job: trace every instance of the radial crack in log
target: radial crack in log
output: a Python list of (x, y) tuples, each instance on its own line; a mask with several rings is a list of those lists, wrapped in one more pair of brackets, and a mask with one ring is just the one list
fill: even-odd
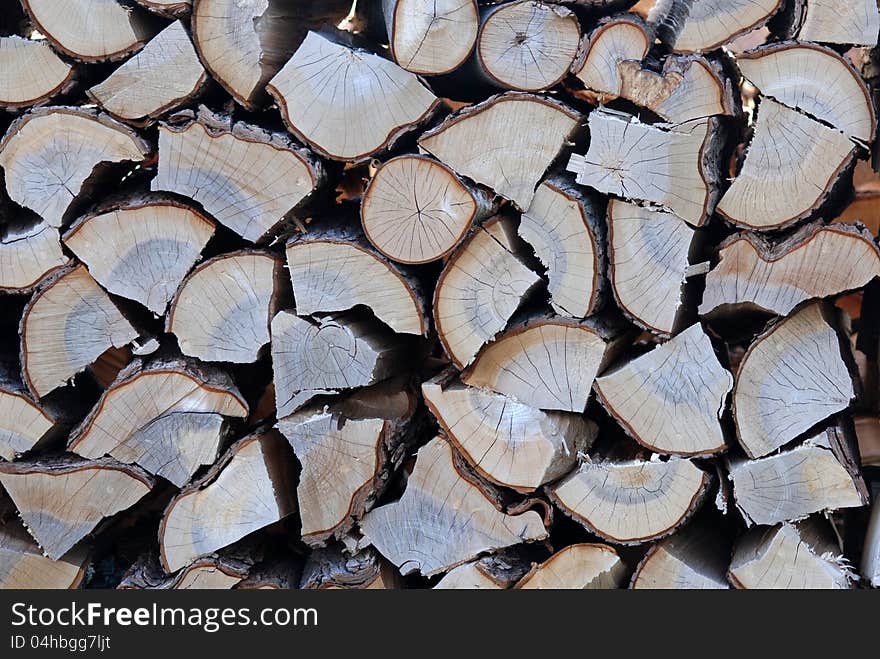
[(61, 417), (63, 413), (37, 404), (26, 391), (18, 379), (18, 374), (0, 362), (0, 459), (11, 461), (54, 437), (57, 431), (65, 425)]
[(571, 545), (557, 552), (542, 564), (533, 566), (532, 570), (514, 587), (518, 589), (547, 589), (551, 590), (572, 589), (607, 590), (619, 588), (623, 582), (627, 572), (627, 567), (621, 560), (616, 550), (608, 545), (587, 543)]
[(793, 0), (788, 23), (778, 31), (786, 38), (796, 37), (802, 41), (822, 42), (835, 44), (873, 47), (877, 45), (880, 28), (880, 11), (875, 0), (849, 0), (845, 3), (834, 0)]
[(12, 200), (34, 211), (51, 226), (60, 227), (65, 212), (82, 191), (87, 180), (91, 178), (96, 167), (103, 163), (144, 160), (150, 151), (150, 146), (131, 129), (105, 115), (85, 109), (65, 107), (52, 107), (33, 110), (13, 123), (0, 143), (0, 165), (5, 171), (6, 188)]
[(475, 561), (461, 565), (449, 571), (433, 588), (440, 590), (448, 589), (481, 590), (496, 590), (512, 588), (529, 571), (529, 563), (513, 549), (508, 552), (502, 552), (497, 555), (486, 556)]
[(854, 396), (853, 381), (842, 355), (838, 335), (829, 323), (830, 317), (820, 304), (811, 304), (773, 326), (751, 345), (741, 361), (733, 394), (733, 414), (740, 442), (750, 458), (764, 456), (790, 441), (824, 419), (848, 407)]
[(40, 549), (16, 519), (9, 519), (0, 524), (0, 590), (15, 589), (77, 589), (84, 578), (90, 554), (82, 547), (68, 553), (57, 561), (45, 557)]
[(373, 589), (377, 590), (398, 589), (403, 586), (403, 580), (391, 564), (369, 546), (351, 555), (345, 555), (335, 549), (316, 549), (310, 553), (303, 571), (300, 588), (305, 589)]
[(400, 136), (426, 119), (440, 102), (413, 74), (377, 55), (337, 44), (310, 31), (305, 40), (288, 62), (270, 82), (267, 89), (278, 103), (287, 128), (327, 158), (348, 161), (360, 161), (391, 146)]
[(510, 92), (491, 98), (479, 104), (465, 108), (419, 138), (419, 145), (455, 170), (459, 174), (489, 187), (502, 196), (510, 200), (520, 209), (529, 209), (538, 183), (546, 171), (578, 129), (581, 119), (579, 114), (560, 103), (547, 98), (521, 93)]
[(368, 541), (405, 574), (416, 572), (429, 576), (448, 570), (481, 554), (524, 542), (531, 542), (548, 537), (538, 512), (530, 510), (515, 516), (506, 515), (476, 486), (462, 476), (454, 462), (452, 447), (439, 436), (419, 450), (414, 470), (408, 481), (403, 497), (397, 502), (375, 509), (362, 518), (361, 527)]
[(631, 589), (721, 590), (730, 588), (726, 575), (730, 553), (730, 549), (719, 537), (716, 529), (707, 527), (691, 525), (664, 539), (651, 547), (639, 564), (632, 578)]
[(54, 97), (68, 92), (73, 88), (75, 81), (75, 70), (70, 64), (60, 59), (45, 41), (28, 39), (15, 35), (0, 37), (0, 107), (11, 110), (44, 104)]
[(62, 251), (58, 229), (41, 222), (34, 225), (23, 228), (17, 228), (7, 224), (7, 233), (0, 239), (0, 292), (13, 293), (25, 293), (30, 291), (44, 278), (68, 264), (69, 260)]

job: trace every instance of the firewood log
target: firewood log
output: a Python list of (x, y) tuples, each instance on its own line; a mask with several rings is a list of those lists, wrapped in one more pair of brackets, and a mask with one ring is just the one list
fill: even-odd
[(35, 109), (13, 123), (0, 143), (0, 165), (5, 171), (5, 182), (10, 198), (21, 205), (34, 211), (52, 227), (60, 226), (66, 210), (82, 191), (87, 180), (92, 181), (93, 170), (102, 163), (145, 160), (151, 147), (131, 129), (105, 115), (86, 109), (63, 107)]
[(170, 307), (166, 323), (166, 331), (176, 335), (182, 353), (206, 361), (249, 363), (256, 361), (261, 350), (270, 340), (269, 325), (280, 304), (279, 299), (283, 275), (281, 258), (273, 253), (257, 251), (243, 251), (223, 254), (200, 264), (182, 283)]
[(817, 423), (847, 407), (854, 396), (853, 380), (842, 355), (842, 347), (837, 334), (829, 322), (833, 322), (829, 312), (819, 304), (811, 304), (772, 326), (749, 347), (740, 364), (733, 395), (733, 415), (741, 445), (751, 458), (762, 457), (791, 441)]
[(30, 291), (44, 278), (68, 264), (69, 260), (62, 251), (60, 235), (57, 229), (42, 222), (33, 225), (22, 227), (8, 225), (5, 235), (0, 240), (0, 291), (8, 293), (25, 293)]
[(743, 309), (756, 309), (783, 316), (789, 314), (798, 304), (813, 298), (824, 298), (862, 287), (880, 274), (880, 253), (871, 234), (862, 227), (845, 224), (827, 226), (818, 223), (808, 225), (774, 244), (758, 235), (748, 232), (737, 234), (722, 242), (718, 249), (719, 263), (706, 277), (706, 285), (699, 314), (731, 314)]
[(472, 225), (487, 217), (496, 207), (488, 193), (464, 182), (448, 167), (430, 158), (419, 155), (402, 155), (380, 165), (364, 193), (361, 205), (361, 220), (365, 235), (373, 246), (389, 259), (403, 264), (417, 264), (430, 262), (446, 256), (458, 245)]
[(111, 347), (122, 348), (139, 335), (82, 265), (61, 270), (44, 279), (26, 307), (20, 324), (21, 358), (24, 382), (31, 393), (38, 398), (65, 384), (97, 359), (104, 352)]
[(174, 18), (184, 16), (190, 12), (192, 7), (192, 0), (136, 0), (134, 1), (149, 10), (166, 17), (172, 17)]
[(89, 560), (89, 553), (83, 546), (73, 549), (58, 560), (53, 560), (44, 556), (41, 550), (17, 519), (11, 518), (0, 523), (0, 590), (13, 589), (77, 589), (84, 579)]
[(374, 509), (362, 519), (361, 528), (367, 540), (405, 575), (414, 572), (429, 576), (446, 571), (481, 554), (524, 542), (531, 542), (548, 537), (539, 513), (529, 510), (515, 516), (504, 514), (487, 494), (466, 478), (455, 461), (452, 446), (439, 436), (419, 450), (414, 471), (408, 480), (404, 495), (399, 501)]
[(606, 409), (634, 439), (651, 450), (661, 453), (688, 456), (703, 456), (719, 453), (727, 448), (720, 421), (734, 383), (733, 376), (720, 365), (708, 337), (699, 324), (695, 324), (647, 354), (617, 367), (597, 378), (595, 388), (598, 398)]
[(157, 552), (151, 552), (141, 556), (124, 574), (117, 588), (125, 590), (141, 589), (156, 590), (174, 589), (179, 590), (226, 590), (239, 586), (250, 576), (254, 566), (254, 558), (242, 553), (235, 544), (232, 548), (198, 559), (177, 572), (169, 575), (164, 571)]
[(243, 122), (233, 122), (231, 117), (217, 114), (201, 107), (197, 114), (183, 112), (171, 117), (171, 122), (160, 124), (158, 174), (151, 184), (152, 190), (173, 192), (193, 199), (222, 224), (228, 227), (247, 240), (257, 242), (266, 237), (284, 220), (286, 214), (302, 202), (322, 183), (324, 172), (320, 162), (306, 149), (281, 132), (271, 132)]
[(554, 411), (546, 412), (532, 408), (508, 397), (455, 383), (446, 383), (451, 374), (445, 373), (421, 385), (425, 402), (450, 441), (467, 461), (481, 476), (494, 483), (524, 493), (531, 492), (571, 471), (576, 464), (578, 454), (590, 449), (598, 430), (593, 422), (574, 414)]
[(578, 129), (581, 117), (578, 113), (559, 102), (546, 97), (514, 92), (509, 92), (491, 98), (477, 105), (469, 106), (448, 118), (437, 127), (422, 134), (419, 145), (461, 175), (487, 186), (516, 205), (521, 210), (529, 209), (538, 183), (546, 171)]
[(530, 569), (529, 564), (513, 550), (484, 557), (472, 562), (463, 564), (447, 572), (433, 588), (440, 590), (448, 589), (487, 590), (507, 589), (513, 587)]
[(87, 266), (91, 275), (108, 292), (139, 302), (157, 315), (162, 315), (186, 275), (200, 257), (202, 251), (214, 233), (214, 223), (201, 212), (169, 197), (154, 194), (130, 198), (78, 219), (63, 237), (64, 244)]
[(785, 25), (778, 30), (782, 36), (801, 40), (846, 45), (861, 45), (873, 47), (877, 45), (877, 36), (880, 29), (880, 11), (874, 0), (852, 0), (842, 3), (831, 0), (793, 0)]
[(126, 62), (101, 83), (87, 90), (88, 97), (115, 117), (132, 122), (148, 123), (163, 114), (195, 98), (208, 81), (208, 76), (198, 57), (186, 30), (180, 21), (175, 21), (153, 38), (142, 51)]
[[(267, 89), (278, 104), (287, 128), (320, 154), (332, 159), (357, 162), (389, 147), (402, 135), (428, 118), (440, 102), (417, 76), (377, 55), (338, 44), (314, 32), (309, 32), (305, 40), (286, 64), (269, 82)], [(346, 99), (337, 103), (336, 98)]]
[(233, 586), (238, 590), (287, 590), (299, 588), (303, 565), (301, 560), (283, 559), (265, 561), (254, 566), (249, 572), (246, 578)]
[(875, 499), (871, 509), (869, 524), (866, 533), (862, 554), (860, 569), (861, 574), (868, 584), (875, 588), (880, 587), (880, 503)]
[(621, 560), (616, 550), (607, 545), (585, 543), (571, 545), (559, 551), (542, 564), (537, 565), (516, 584), (516, 589), (579, 589), (602, 590), (619, 588), (627, 574), (627, 567)]
[(398, 589), (403, 587), (403, 580), (391, 564), (369, 546), (349, 556), (331, 549), (317, 549), (310, 554), (303, 571), (300, 588), (305, 589)]
[(136, 467), (122, 464), (110, 458), (89, 461), (71, 456), (62, 456), (53, 458), (46, 457), (11, 463), (0, 462), (0, 483), (12, 499), (26, 528), (49, 558), (59, 560), (81, 540), (94, 530), (103, 519), (133, 506), (153, 488), (154, 481), (146, 472)]
[(207, 474), (186, 487), (168, 504), (159, 527), (160, 561), (167, 572), (176, 571), (198, 558), (227, 546), (255, 531), (276, 522), (295, 511), (296, 503), (293, 494), (293, 461), (287, 443), (277, 431), (262, 429), (234, 443)]
[(641, 62), (647, 54), (651, 46), (653, 34), (649, 27), (636, 14), (624, 14), (601, 20), (595, 29), (584, 37), (583, 54), (573, 65), (573, 72), (588, 90), (599, 93), (596, 100), (603, 102), (622, 95), (623, 85), (621, 63), (630, 61)]
[(471, 53), (476, 42), (480, 19), (476, 0), (438, 0), (427, 6), (420, 0), (383, 0), (382, 4), (390, 51), (399, 66), (416, 74), (435, 75), (449, 73), (460, 67)]
[(564, 512), (591, 532), (611, 542), (619, 544), (637, 544), (666, 536), (685, 523), (701, 504), (709, 489), (710, 476), (689, 460), (671, 457), (668, 461), (596, 461), (589, 459), (578, 469), (555, 484), (548, 486), (547, 492), (553, 502)]
[(729, 560), (730, 550), (710, 527), (690, 525), (684, 529), (658, 542), (649, 549), (635, 571), (630, 585), (631, 589), (688, 589), (717, 590), (730, 588), (726, 575)]
[(152, 474), (166, 478), (179, 487), (183, 486), (201, 465), (211, 465), (217, 457), (221, 441), (225, 435), (225, 417), (244, 418), (247, 414), (247, 404), (224, 371), (198, 364), (193, 360), (158, 357), (147, 362), (138, 358), (122, 370), (81, 425), (71, 434), (68, 449), (82, 457), (94, 459), (108, 454), (123, 463), (136, 464)]
[(446, 353), (457, 367), (462, 368), (471, 363), (483, 345), (489, 342), (503, 329), (527, 296), (541, 281), (540, 277), (525, 264), (517, 244), (513, 219), (505, 216), (496, 216), (473, 230), (463, 244), (451, 255), (439, 277), (435, 290), (433, 307), (436, 329)]
[(12, 461), (23, 454), (51, 442), (66, 426), (65, 412), (56, 405), (42, 404), (36, 403), (20, 381), (19, 374), (13, 365), (0, 362), (0, 456), (3, 460)]
[(73, 66), (59, 58), (45, 41), (32, 40), (15, 35), (0, 37), (0, 108), (12, 110), (44, 104), (56, 96), (70, 92), (75, 83), (76, 72)]

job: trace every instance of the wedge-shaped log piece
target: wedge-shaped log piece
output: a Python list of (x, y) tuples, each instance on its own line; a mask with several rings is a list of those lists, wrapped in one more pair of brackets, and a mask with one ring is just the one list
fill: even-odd
[(710, 476), (687, 459), (672, 458), (667, 461), (587, 461), (576, 471), (548, 489), (551, 499), (566, 513), (590, 531), (611, 542), (623, 544), (636, 544), (668, 535), (685, 522), (701, 503), (709, 488)]
[(243, 122), (232, 123), (231, 119), (200, 108), (193, 122), (183, 115), (180, 123), (160, 125), (158, 174), (152, 182), (152, 189), (173, 192), (196, 200), (217, 220), (251, 242), (259, 241), (272, 232), (284, 219), (286, 214), (308, 197), (323, 180), (323, 169), (313, 155), (282, 133), (272, 133)]
[(0, 108), (15, 109), (43, 104), (53, 97), (67, 92), (73, 87), (75, 72), (72, 66), (59, 58), (45, 41), (28, 39), (15, 35), (0, 37)]
[(60, 559), (81, 540), (95, 529), (102, 520), (134, 505), (150, 491), (154, 484), (153, 479), (141, 469), (119, 463), (109, 458), (91, 461), (65, 456), (22, 462), (0, 463), (0, 483), (13, 500), (26, 527), (48, 557), (54, 560)]
[(232, 445), (206, 475), (185, 488), (167, 506), (159, 530), (160, 558), (165, 571), (176, 571), (198, 558), (227, 546), (255, 531), (278, 521), (295, 510), (293, 459), (285, 439), (276, 430), (259, 430)]
[(461, 565), (451, 570), (435, 585), (433, 589), (498, 590), (512, 588), (530, 569), (529, 563), (514, 549), (507, 552), (502, 552), (496, 555), (486, 556), (475, 561)]
[(871, 234), (862, 227), (843, 224), (828, 226), (816, 224), (807, 226), (776, 244), (772, 244), (753, 233), (740, 233), (723, 242), (719, 248), (720, 263), (706, 276), (706, 286), (699, 312), (703, 314), (730, 312), (742, 308), (755, 308), (782, 316), (789, 314), (799, 303), (812, 298), (822, 298), (863, 287), (875, 277), (880, 276), (880, 253)]
[(75, 59), (86, 62), (122, 59), (142, 48), (155, 32), (146, 12), (121, 5), (117, 0), (22, 0), (22, 5), (27, 12), (35, 28), (59, 51)]
[(360, 161), (390, 146), (403, 134), (426, 119), (440, 101), (420, 81), (418, 77), (377, 55), (337, 44), (313, 32), (309, 32), (304, 42), (268, 85), (267, 90), (277, 101), (288, 129), (326, 157), (346, 161)]
[(311, 552), (304, 567), (300, 585), (301, 589), (322, 589), (326, 590), (347, 589), (373, 589), (377, 590), (398, 589), (403, 587), (403, 580), (397, 570), (371, 547), (366, 547), (351, 555), (345, 554), (336, 549), (316, 549)]
[(59, 233), (57, 229), (42, 222), (34, 225), (25, 227), (15, 227), (8, 225), (6, 233), (0, 240), (0, 292), (21, 293), (30, 291), (45, 277), (66, 265), (69, 261), (62, 251)]
[(0, 459), (11, 461), (20, 455), (37, 447), (40, 442), (47, 440), (54, 436), (62, 421), (56, 411), (36, 404), (18, 380), (18, 374), (5, 364), (0, 363)]
[(141, 303), (156, 315), (162, 315), (183, 279), (199, 258), (202, 251), (214, 233), (214, 223), (196, 209), (188, 207), (178, 201), (154, 195), (142, 198), (135, 198), (87, 216), (76, 222), (64, 237), (64, 243), (89, 269), (90, 274), (109, 292)]
[(852, 575), (845, 566), (838, 545), (828, 537), (828, 529), (821, 526), (817, 520), (811, 519), (796, 525), (784, 524), (772, 528), (758, 527), (748, 532), (736, 545), (728, 574), (730, 580), (737, 588), (766, 590), (771, 589), (851, 589)]
[(351, 314), (335, 314), (314, 319), (302, 318), (288, 311), (281, 311), (273, 318), (271, 326), (271, 350), (277, 414), (279, 418), (291, 414), (315, 396), (336, 393), (340, 391), (374, 384), (400, 371), (407, 360), (412, 357), (412, 345), (380, 324)]
[(616, 550), (609, 546), (601, 544), (584, 543), (571, 545), (557, 552), (542, 564), (534, 566), (530, 572), (516, 585), (516, 589), (585, 589), (596, 590), (615, 589), (620, 587), (627, 573), (627, 567), (621, 560)]
[(561, 175), (541, 182), (528, 209), (522, 214), (518, 229), (519, 236), (532, 246), (537, 257), (547, 269), (548, 288), (553, 309), (561, 315), (583, 318), (596, 312), (602, 304), (606, 286), (604, 271), (605, 250), (603, 225), (604, 203), (594, 196), (586, 194)]
[(483, 553), (526, 542), (541, 540), (548, 536), (538, 512), (530, 510), (515, 516), (504, 514), (483, 491), (463, 476), (455, 463), (452, 447), (439, 436), (419, 450), (414, 470), (408, 481), (403, 497), (398, 501), (376, 509), (367, 514), (361, 522), (361, 527), (367, 539), (380, 553), (397, 566), (402, 574), (417, 572), (429, 576), (448, 570)]
[(802, 518), (812, 513), (867, 505), (867, 493), (860, 474), (851, 474), (840, 457), (843, 439), (839, 429), (832, 427), (791, 450), (756, 460), (738, 462), (731, 465), (730, 474), (737, 506), (748, 524), (769, 525)]
[(183, 282), (170, 308), (165, 330), (176, 335), (182, 353), (206, 361), (248, 363), (256, 361), (262, 347), (270, 341), (270, 324), (279, 304), (277, 298), (283, 275), (281, 258), (267, 252), (241, 251), (222, 255), (200, 264)]
[(411, 420), (416, 408), (416, 397), (412, 392), (397, 385), (374, 387), (355, 394), (329, 407), (307, 409), (280, 419), (278, 427), (290, 443), (302, 467), (297, 490), (303, 540), (309, 545), (322, 546), (332, 537), (341, 538), (368, 511), (383, 492), (410, 439)]
[(714, 206), (719, 174), (715, 165), (718, 125), (714, 120), (701, 120), (677, 126), (667, 130), (644, 124), (626, 114), (599, 109), (589, 114), (590, 144), (586, 155), (572, 154), (567, 169), (577, 175), (577, 183), (623, 198), (653, 203), (670, 210), (694, 226), (703, 225)]
[(578, 51), (580, 39), (580, 25), (574, 13), (565, 7), (546, 4), (532, 0), (516, 0), (498, 5), (488, 10), (483, 19), (478, 38), (476, 51), (480, 69), (491, 81), (502, 87), (525, 91), (537, 91), (557, 85), (568, 73)]
[(783, 4), (783, 0), (659, 0), (650, 11), (648, 21), (656, 26), (658, 36), (676, 52), (704, 52), (716, 49), (737, 37), (765, 24)]
[(646, 56), (652, 42), (652, 36), (648, 28), (638, 16), (627, 14), (602, 20), (596, 28), (588, 35), (581, 60), (574, 64), (575, 74), (587, 89), (600, 94), (597, 100), (606, 101), (622, 95), (623, 87), (620, 64), (627, 61), (640, 62)]
[(538, 318), (525, 321), (512, 327), (482, 349), (471, 366), (462, 373), (461, 380), (468, 385), (502, 394), (525, 405), (545, 410), (557, 410), (581, 413), (585, 410), (595, 376), (610, 360), (616, 348), (617, 339), (607, 334), (601, 323), (589, 321), (581, 322), (563, 318)]
[(764, 98), (760, 104), (753, 136), (748, 148), (745, 161), (731, 186), (717, 205), (718, 212), (732, 223), (752, 229), (774, 229), (786, 227), (811, 214), (825, 202), (837, 181), (853, 160), (855, 146), (845, 135), (769, 98)]
[(737, 56), (737, 64), (744, 77), (756, 86), (763, 95), (826, 122), (851, 137), (867, 143), (871, 141), (876, 129), (876, 120), (872, 101), (865, 82), (850, 62), (832, 49), (812, 44), (786, 43), (762, 47)]
[(670, 213), (617, 200), (611, 200), (608, 211), (608, 245), (609, 277), (615, 298), (621, 311), (638, 325), (660, 335), (670, 336), (678, 326), (684, 309), (683, 290), (690, 266), (688, 257), (695, 245), (695, 231), (684, 221)]
[(164, 477), (179, 487), (183, 486), (201, 465), (213, 464), (225, 433), (224, 417), (245, 417), (248, 411), (246, 403), (226, 373), (188, 360), (159, 357), (147, 363), (136, 360), (123, 369), (70, 439), (69, 450), (87, 458), (109, 455), (124, 463), (136, 463), (150, 473)]
[(104, 115), (84, 109), (61, 107), (37, 109), (20, 118), (13, 123), (0, 143), (0, 165), (5, 171), (6, 188), (12, 200), (34, 211), (53, 227), (60, 226), (65, 212), (73, 200), (79, 196), (85, 183), (100, 163), (144, 160), (149, 152), (149, 145), (126, 126)]
[(177, 17), (185, 15), (191, 11), (193, 0), (134, 0), (139, 4), (149, 10), (166, 17)]
[(729, 559), (730, 549), (719, 536), (716, 529), (703, 526), (690, 525), (684, 529), (664, 539), (651, 547), (637, 567), (630, 585), (631, 589), (696, 590), (718, 590), (731, 588), (726, 576)]
[(428, 5), (420, 0), (383, 0), (384, 17), (392, 56), (402, 68), (417, 74), (432, 75), (448, 73), (462, 65), (473, 50), (477, 37), (480, 19), (476, 0), (437, 0)]
[(543, 97), (513, 92), (489, 98), (483, 103), (465, 108), (419, 138), (419, 145), (448, 165), (459, 174), (489, 187), (502, 196), (510, 200), (521, 210), (528, 209), (534, 196), (537, 185), (545, 172), (577, 129), (581, 119), (580, 115), (562, 104)]
[(197, 55), (186, 30), (180, 20), (171, 24), (150, 41), (144, 49), (117, 69), (106, 80), (86, 91), (89, 97), (114, 116), (131, 121), (149, 121), (195, 97), (208, 80), (208, 76)]
[(30, 391), (38, 398), (63, 385), (93, 362), (110, 347), (121, 348), (137, 338), (138, 334), (83, 266), (79, 265), (51, 275), (45, 279), (25, 309), (20, 325), (22, 369), (25, 383)]
[(709, 339), (699, 324), (695, 324), (650, 352), (616, 368), (596, 380), (596, 392), (604, 407), (639, 443), (659, 453), (692, 456), (712, 455), (727, 449), (720, 421), (726, 406), (727, 397), (734, 385), (733, 376), (720, 365)]
[(447, 354), (460, 369), (472, 361), (482, 346), (503, 330), (530, 291), (541, 282), (539, 275), (525, 265), (517, 253), (515, 230), (511, 218), (498, 216), (476, 229), (450, 258), (439, 277), (434, 296), (434, 318), (438, 334)]
[(6, 519), (0, 528), (0, 590), (13, 589), (77, 589), (84, 578), (89, 556), (86, 550), (79, 548), (70, 552), (57, 561), (45, 557), (40, 549), (16, 519)]
[(496, 484), (522, 492), (531, 492), (569, 472), (576, 465), (578, 453), (589, 449), (596, 437), (597, 426), (582, 416), (554, 411), (546, 412), (529, 407), (507, 397), (455, 383), (445, 386), (440, 376), (421, 385), (426, 404), (450, 440), (479, 474)]
[(733, 394), (733, 414), (741, 444), (751, 459), (764, 456), (794, 439), (822, 420), (848, 407), (854, 396), (853, 380), (842, 356), (838, 335), (829, 323), (828, 315), (820, 304), (812, 304), (774, 325), (751, 345), (741, 361)]
[(880, 10), (874, 0), (849, 0), (843, 3), (835, 0), (794, 0), (794, 27), (800, 40), (838, 44), (875, 47), (877, 43), (877, 36), (880, 29)]

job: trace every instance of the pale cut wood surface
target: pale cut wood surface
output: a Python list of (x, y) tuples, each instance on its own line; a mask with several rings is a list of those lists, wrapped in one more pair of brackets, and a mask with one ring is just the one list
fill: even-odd
[(21, 454), (32, 449), (53, 433), (60, 420), (48, 410), (40, 407), (26, 392), (18, 380), (18, 374), (11, 371), (9, 367), (0, 364), (0, 459), (11, 461)]
[(667, 30), (658, 30), (662, 39), (667, 42), (677, 52), (700, 52), (713, 50), (741, 35), (764, 24), (782, 5), (782, 0), (659, 0), (652, 9), (648, 18), (649, 22), (663, 22), (668, 26)]
[(60, 235), (57, 229), (41, 222), (21, 229), (10, 227), (5, 235), (0, 240), (0, 291), (9, 292), (26, 292), (32, 289), (41, 279), (69, 263), (68, 257), (62, 252)]
[(650, 548), (638, 566), (632, 578), (631, 589), (696, 590), (716, 590), (729, 589), (730, 585), (726, 577), (730, 551), (710, 527), (688, 527), (662, 540)]
[(27, 107), (44, 103), (55, 96), (67, 92), (72, 88), (75, 78), (74, 68), (57, 56), (47, 42), (12, 35), (0, 37), (0, 107), (11, 109)]
[(627, 61), (641, 62), (647, 53), (651, 43), (651, 37), (645, 25), (635, 16), (623, 15), (619, 17), (607, 19), (588, 35), (584, 50), (583, 61), (576, 64), (575, 75), (588, 89), (600, 93), (598, 101), (611, 100), (623, 92), (620, 64)]
[(860, 566), (860, 573), (872, 587), (880, 587), (880, 503), (875, 499), (871, 509), (869, 524), (866, 533), (862, 554), (862, 558)]
[(487, 556), (452, 569), (435, 585), (433, 589), (507, 589), (513, 587), (529, 570), (530, 566), (522, 555), (521, 547)]
[(600, 590), (615, 589), (619, 587), (625, 578), (627, 568), (615, 550), (610, 546), (599, 544), (584, 543), (571, 545), (557, 552), (542, 564), (536, 566), (516, 585), (516, 589), (548, 589), (552, 590), (569, 589)]
[(187, 14), (191, 11), (193, 0), (134, 0), (139, 4), (150, 10), (165, 16), (176, 17)]
[(434, 589), (443, 590), (455, 590), (459, 589), (468, 590), (499, 590), (503, 588), (478, 568), (478, 562), (476, 561), (458, 566), (447, 572), (442, 578), (434, 587)]
[(0, 590), (13, 589), (76, 589), (84, 579), (89, 556), (87, 551), (83, 549), (74, 550), (57, 560), (47, 558), (18, 521), (9, 519), (4, 521), (0, 527)]
[(880, 31), (880, 12), (875, 0), (849, 0), (845, 3), (834, 0), (808, 0), (798, 36), (802, 41), (814, 41), (839, 44), (848, 44), (870, 46), (876, 46), (878, 31)]

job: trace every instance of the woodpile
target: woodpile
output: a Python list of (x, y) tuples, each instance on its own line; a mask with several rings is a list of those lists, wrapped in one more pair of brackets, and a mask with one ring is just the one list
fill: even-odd
[(0, 16), (0, 588), (247, 589), (679, 589), (880, 587), (880, 148), (877, 143), (880, 11), (875, 0), (297, 0), (10, 0)]

